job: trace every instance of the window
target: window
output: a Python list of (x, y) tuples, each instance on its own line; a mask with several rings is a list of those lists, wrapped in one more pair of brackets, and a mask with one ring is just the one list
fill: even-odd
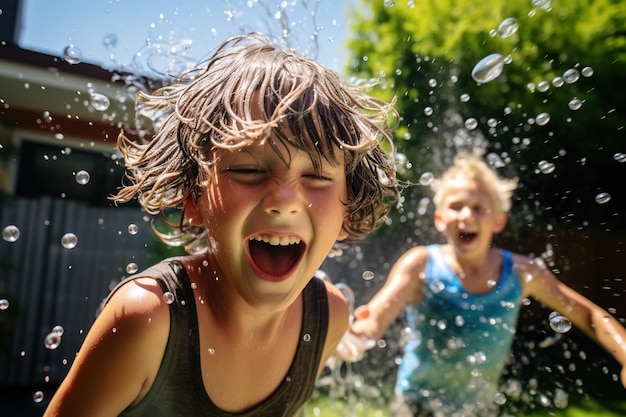
[[(18, 177), (15, 192), (15, 196), (30, 197), (51, 196), (85, 202), (91, 205), (100, 206), (111, 206), (115, 204), (107, 198), (116, 193), (123, 180), (125, 169), (121, 162), (111, 154), (88, 151), (32, 141), (22, 140), (18, 172)], [(85, 184), (80, 184), (77, 180), (76, 174), (81, 171), (86, 171), (90, 178)], [(137, 201), (129, 203), (138, 206)]]

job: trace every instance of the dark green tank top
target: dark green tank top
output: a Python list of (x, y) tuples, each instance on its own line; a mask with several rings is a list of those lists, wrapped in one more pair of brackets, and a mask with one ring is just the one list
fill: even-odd
[(242, 413), (229, 413), (218, 408), (207, 395), (203, 382), (201, 373), (198, 324), (194, 296), (190, 281), (182, 264), (173, 259), (168, 259), (128, 279), (150, 276), (158, 280), (164, 292), (170, 292), (176, 298), (170, 305), (170, 332), (164, 356), (155, 380), (150, 390), (140, 403), (123, 411), (119, 416), (128, 417), (198, 417), (202, 416), (213, 417), (267, 417), (294, 416), (311, 395), (314, 387), (328, 329), (328, 300), (325, 286), (322, 280), (313, 277), (304, 290), (304, 309), (299, 341), (295, 356), (290, 368), (282, 382), (270, 396), (257, 405)]

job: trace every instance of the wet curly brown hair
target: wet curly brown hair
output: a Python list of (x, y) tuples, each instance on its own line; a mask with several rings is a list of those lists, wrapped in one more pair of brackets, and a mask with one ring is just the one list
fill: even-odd
[[(217, 148), (237, 150), (256, 143), (283, 148), (288, 145), (308, 153), (315, 167), (320, 167), (323, 159), (335, 165), (339, 163), (337, 152), (343, 153), (348, 191), (347, 212), (349, 218), (344, 227), (352, 240), (361, 238), (380, 227), (399, 196), (399, 188), (396, 180), (392, 134), (399, 117), (392, 104), (373, 97), (366, 92), (370, 85), (353, 85), (341, 81), (337, 73), (311, 60), (279, 46), (262, 35), (254, 33), (226, 40), (205, 63), (182, 75), (177, 81), (150, 94), (138, 93), (137, 113), (158, 115), (154, 136), (148, 143), (139, 143), (122, 132), (118, 139), (118, 147), (124, 157), (129, 181), (111, 200), (117, 202), (126, 202), (136, 197), (143, 208), (150, 214), (163, 214), (166, 209), (183, 207), (186, 200), (201, 193), (210, 173), (205, 167), (209, 164), (211, 151)], [(198, 240), (205, 230), (185, 225), (184, 214), (178, 227), (187, 241)]]

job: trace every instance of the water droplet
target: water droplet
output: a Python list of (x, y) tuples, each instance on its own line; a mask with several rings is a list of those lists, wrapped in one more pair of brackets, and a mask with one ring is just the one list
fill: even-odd
[(420, 177), (419, 181), (420, 185), (427, 186), (429, 186), (434, 180), (434, 175), (430, 172), (424, 172)]
[(87, 171), (83, 170), (79, 170), (75, 175), (75, 180), (78, 184), (82, 185), (86, 185), (90, 180), (90, 175)]
[(479, 83), (486, 83), (491, 81), (498, 77), (502, 73), (504, 66), (504, 57), (500, 54), (495, 53), (487, 56), (477, 63), (471, 73), (473, 79)]
[(210, 355), (214, 355), (215, 354), (215, 350), (212, 348), (208, 348), (208, 352)]
[(577, 98), (573, 98), (568, 104), (568, 107), (572, 110), (577, 110), (581, 108), (582, 106), (582, 102), (581, 100)]
[(126, 265), (126, 272), (129, 274), (133, 274), (137, 272), (138, 270), (138, 266), (136, 263), (132, 263), (132, 262)]
[(436, 294), (444, 290), (445, 289), (445, 285), (444, 283), (437, 279), (433, 280), (429, 283), (429, 288)]
[(549, 322), (550, 326), (555, 332), (560, 333), (565, 333), (572, 329), (572, 325), (571, 321), (567, 318), (561, 315), (557, 312), (552, 312), (549, 316)]
[(380, 182), (384, 185), (388, 185), (390, 182), (388, 175), (381, 169), (379, 168), (377, 168), (377, 172), (379, 179)]
[(131, 235), (135, 235), (137, 234), (139, 229), (137, 225), (131, 223), (128, 227), (128, 233)]
[(503, 405), (507, 402), (507, 398), (505, 394), (501, 392), (496, 392), (494, 395), (494, 402), (499, 405)]
[(556, 76), (552, 81), (552, 85), (558, 88), (562, 87), (564, 85), (564, 81), (562, 77)]
[(468, 118), (465, 122), (465, 127), (469, 130), (474, 130), (478, 125), (478, 123), (476, 119), (474, 118)]
[(8, 225), (3, 229), (2, 234), (3, 239), (8, 242), (14, 242), (18, 240), (20, 236), (20, 232), (18, 228), (14, 225)]
[(75, 234), (71, 233), (67, 233), (61, 238), (61, 242), (62, 246), (68, 249), (73, 249), (77, 244), (77, 237)]
[(117, 44), (118, 43), (118, 39), (117, 35), (113, 33), (109, 33), (104, 36), (102, 40), (103, 46), (110, 49), (114, 48)]
[(175, 300), (175, 295), (170, 292), (165, 292), (163, 295), (163, 299), (166, 304), (172, 304)]
[(553, 401), (555, 406), (558, 408), (563, 409), (567, 408), (569, 403), (568, 398), (569, 400), (568, 394), (563, 390), (559, 388), (557, 388), (556, 387)]
[(553, 163), (543, 160), (538, 163), (538, 167), (541, 173), (545, 174), (549, 174), (555, 171), (555, 166)]
[(532, 4), (533, 6), (546, 11), (549, 11), (551, 7), (551, 0), (532, 0)]
[(600, 192), (602, 193), (597, 194), (595, 198), (596, 203), (600, 204), (604, 204), (610, 201), (611, 200), (611, 196), (610, 194), (605, 192)]
[(395, 0), (384, 0), (384, 4), (383, 2), (385, 8), (391, 8), (395, 6)]
[(593, 68), (589, 67), (584, 67), (581, 71), (582, 76), (587, 77), (591, 77), (594, 73), (594, 72)]
[(550, 121), (550, 117), (549, 113), (544, 112), (539, 114), (538, 114), (535, 119), (536, 124), (540, 126), (544, 126), (545, 125)]
[(540, 81), (537, 85), (537, 90), (541, 92), (544, 92), (548, 90), (550, 86), (550, 84), (548, 81), (542, 80), (544, 81)]
[(81, 62), (82, 60), (82, 51), (77, 47), (73, 45), (69, 45), (63, 49), (63, 56), (64, 60), (70, 64), (77, 64)]
[(60, 344), (61, 340), (61, 336), (54, 332), (50, 332), (46, 337), (44, 341), (44, 344), (46, 348), (50, 350), (54, 350), (57, 349)]
[(310, 342), (311, 340), (311, 335), (307, 333), (303, 335), (303, 340), (306, 342)]
[(491, 167), (496, 168), (501, 168), (505, 166), (505, 163), (499, 155), (495, 153), (491, 152), (490, 153), (486, 155), (486, 160)]
[(64, 333), (64, 329), (62, 326), (58, 325), (52, 329), (52, 333), (59, 335), (57, 336), (62, 336)]
[(570, 84), (574, 83), (579, 80), (580, 76), (580, 74), (578, 70), (572, 68), (565, 71), (563, 75), (563, 79), (566, 83)]
[(9, 308), (10, 304), (8, 300), (6, 299), (0, 299), (0, 310), (5, 310)]
[(43, 401), (44, 397), (44, 393), (41, 391), (36, 391), (33, 395), (33, 400), (35, 403), (39, 403)]
[(90, 103), (95, 110), (100, 111), (105, 111), (109, 108), (110, 104), (110, 101), (108, 97), (103, 94), (99, 93), (91, 93), (90, 98)]
[(505, 38), (509, 37), (516, 33), (519, 27), (518, 21), (514, 18), (507, 18), (502, 21), (498, 27), (497, 32), (500, 37)]
[(368, 281), (373, 279), (375, 275), (374, 272), (370, 271), (364, 271), (362, 274), (362, 279)]
[(621, 163), (622, 163), (626, 162), (626, 153), (616, 153), (613, 155), (613, 159), (618, 162)]
[(427, 116), (431, 116), (433, 113), (433, 108), (431, 107), (426, 107), (424, 110), (424, 114)]

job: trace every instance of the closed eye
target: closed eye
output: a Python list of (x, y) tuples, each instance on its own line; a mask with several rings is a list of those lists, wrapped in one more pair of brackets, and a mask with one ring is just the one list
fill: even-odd
[(269, 176), (268, 172), (255, 166), (253, 167), (230, 167), (226, 168), (223, 172), (227, 174), (232, 179), (243, 183), (256, 184), (266, 180)]
[(307, 178), (308, 178), (321, 181), (333, 181), (334, 179), (334, 177), (321, 174), (305, 174), (304, 177)]
[(229, 173), (242, 174), (260, 174), (264, 173), (264, 171), (258, 168), (254, 167), (249, 167), (236, 168), (230, 167), (224, 170), (224, 171)]

